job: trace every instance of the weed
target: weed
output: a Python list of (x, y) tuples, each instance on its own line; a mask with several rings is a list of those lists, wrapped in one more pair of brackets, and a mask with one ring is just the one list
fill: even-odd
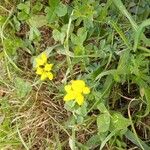
[(46, 0), (16, 0), (2, 0), (0, 3), (0, 99), (0, 149), (5, 150), (9, 149), (12, 150), (56, 150), (69, 149), (73, 150), (82, 149), (80, 150), (113, 149), (115, 150), (134, 149), (150, 150), (150, 119), (149, 115), (150, 111), (150, 27), (150, 4), (149, 0), (102, 0)]

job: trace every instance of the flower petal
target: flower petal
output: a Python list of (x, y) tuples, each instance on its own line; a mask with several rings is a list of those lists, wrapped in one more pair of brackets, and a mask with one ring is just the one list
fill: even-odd
[(76, 101), (78, 104), (78, 105), (82, 105), (84, 101), (84, 96), (81, 94), (79, 94), (78, 96), (77, 94)]
[(85, 86), (85, 82), (82, 80), (74, 80), (70, 83), (72, 83), (72, 89), (78, 93), (80, 93), (78, 92), (82, 93), (82, 91)]
[(84, 87), (83, 90), (83, 94), (89, 94), (90, 92), (90, 88), (88, 87)]
[(43, 72), (41, 76), (41, 79), (42, 81), (46, 79), (47, 77), (47, 73), (45, 72)]
[(70, 92), (66, 94), (64, 98), (64, 101), (69, 101), (75, 99), (74, 93), (72, 92)]
[(47, 57), (46, 53), (42, 53), (41, 56), (42, 61), (45, 63), (47, 62)]
[(36, 63), (36, 68), (38, 68), (40, 66), (44, 65), (44, 62), (39, 58), (37, 58), (35, 59)]
[(51, 71), (53, 64), (49, 64), (47, 62), (44, 68), (45, 71)]
[(44, 53), (43, 52), (40, 56), (35, 59), (36, 63), (36, 68), (45, 64), (46, 62), (47, 64), (47, 55)]
[(54, 79), (53, 78), (53, 75), (50, 71), (49, 73), (48, 71), (47, 76), (49, 79), (50, 80)]
[(37, 75), (41, 75), (43, 73), (43, 69), (39, 67), (38, 67), (36, 71), (36, 72)]

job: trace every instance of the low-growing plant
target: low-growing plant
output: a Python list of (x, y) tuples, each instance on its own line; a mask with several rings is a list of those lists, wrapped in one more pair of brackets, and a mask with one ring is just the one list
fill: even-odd
[(43, 150), (52, 149), (90, 150), (103, 149), (116, 149), (120, 150), (129, 149), (139, 149), (146, 150), (150, 149), (150, 120), (149, 114), (150, 110), (150, 30), (150, 4), (149, 0), (109, 0), (105, 1), (89, 0), (74, 0), (70, 1), (66, 0), (41, 0), (33, 1), (29, 0), (23, 1), (6, 1), (0, 3), (0, 35), (1, 39), (0, 46), (0, 68), (1, 72), (0, 79), (0, 149), (24, 149), (28, 150), (33, 149), (39, 149)]

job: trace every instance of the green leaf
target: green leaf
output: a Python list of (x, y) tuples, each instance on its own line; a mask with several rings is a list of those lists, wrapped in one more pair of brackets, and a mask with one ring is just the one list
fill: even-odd
[[(28, 21), (30, 26), (37, 28), (39, 28), (47, 24), (46, 16), (42, 15), (33, 15)], [(39, 22), (39, 20), (40, 20), (40, 21)]]
[(89, 148), (94, 148), (95, 147), (101, 143), (101, 136), (96, 134), (97, 135), (94, 135), (87, 141), (85, 145)]
[(111, 132), (102, 142), (99, 150), (102, 150), (106, 143), (115, 135), (118, 131), (115, 130)]
[(17, 18), (21, 21), (27, 20), (29, 17), (29, 15), (23, 11), (22, 11), (18, 13)]
[(124, 42), (127, 47), (130, 48), (131, 46), (131, 45), (125, 35), (120, 26), (119, 28), (119, 25), (116, 25), (118, 24), (113, 21), (111, 21), (111, 24), (112, 26), (120, 36)]
[(4, 16), (2, 16), (0, 14), (0, 26), (2, 26), (6, 20), (8, 18)]
[(70, 111), (74, 111), (74, 107), (76, 106), (76, 102), (72, 100), (67, 102), (66, 102), (64, 106), (66, 110)]
[(144, 92), (146, 100), (147, 104), (146, 102), (147, 105), (146, 110), (144, 116), (148, 115), (150, 111), (150, 88), (144, 88)]
[(110, 115), (106, 113), (104, 114), (102, 114), (97, 117), (97, 121), (98, 131), (100, 133), (107, 132), (109, 130), (110, 122)]
[(74, 53), (76, 56), (83, 55), (85, 51), (85, 50), (84, 46), (80, 45), (82, 46), (78, 45), (77, 46), (76, 45), (74, 49)]
[(45, 11), (46, 11), (47, 15), (48, 22), (51, 23), (55, 22), (56, 20), (57, 15), (56, 14), (56, 10), (59, 4), (60, 0), (49, 0), (49, 3), (50, 7), (47, 7)]
[(35, 40), (39, 40), (41, 34), (39, 30), (35, 27), (31, 27), (29, 33), (29, 40), (31, 41)]
[(43, 6), (44, 5), (40, 2), (36, 2), (35, 6), (34, 4), (32, 8), (32, 13), (36, 13), (42, 10)]
[(66, 36), (64, 32), (60, 32), (59, 30), (55, 29), (54, 29), (52, 33), (53, 37), (55, 41), (60, 41), (62, 45), (64, 42), (65, 36)]
[(79, 28), (77, 32), (77, 35), (76, 35), (72, 33), (71, 36), (71, 40), (73, 44), (78, 45), (83, 45), (83, 43), (86, 39), (87, 35), (87, 32), (85, 28)]
[(128, 74), (129, 72), (129, 68), (130, 62), (129, 64), (130, 60), (130, 51), (129, 50), (125, 50), (122, 54), (118, 63), (117, 72), (119, 74)]
[(20, 39), (16, 37), (12, 37), (10, 38), (6, 38), (4, 41), (6, 51), (9, 56), (15, 55), (18, 48), (23, 46), (23, 41)]
[(129, 119), (128, 119), (124, 117), (119, 113), (118, 112), (114, 112), (111, 117), (111, 131), (114, 130), (124, 130), (125, 129), (131, 124)]
[(99, 103), (97, 106), (97, 107), (101, 113), (109, 113), (107, 109), (104, 104), (105, 103)]
[(30, 1), (26, 1), (28, 2), (18, 4), (17, 7), (18, 9), (23, 11), (27, 14), (31, 13), (30, 12)]
[(75, 110), (76, 114), (77, 114), (84, 117), (85, 115), (86, 117), (87, 111), (87, 104), (85, 102), (84, 105), (83, 105), (77, 109)]
[(66, 15), (67, 13), (67, 6), (61, 3), (60, 3), (58, 7), (56, 9), (56, 13), (58, 17), (61, 17)]
[(31, 84), (29, 82), (25, 81), (24, 80), (20, 78), (16, 78), (15, 81), (16, 93), (19, 98), (23, 98), (27, 96), (32, 89)]
[(139, 41), (142, 34), (143, 29), (148, 26), (150, 26), (150, 19), (148, 19), (144, 21), (141, 23), (141, 26), (140, 24), (136, 32), (134, 40), (134, 45), (133, 49), (135, 52), (138, 46)]
[(140, 148), (141, 148), (140, 144), (138, 143), (140, 142), (144, 149), (145, 150), (149, 150), (150, 148), (150, 146), (149, 146), (144, 142), (140, 139), (137, 139), (139, 140), (138, 142), (136, 137), (134, 134), (134, 132), (133, 134), (130, 130), (126, 130), (128, 131), (125, 133), (126, 138), (129, 139), (129, 140)]
[[(16, 30), (19, 31), (21, 26), (21, 24), (15, 15), (13, 18), (14, 25)], [(0, 20), (0, 22), (1, 22), (1, 21)]]

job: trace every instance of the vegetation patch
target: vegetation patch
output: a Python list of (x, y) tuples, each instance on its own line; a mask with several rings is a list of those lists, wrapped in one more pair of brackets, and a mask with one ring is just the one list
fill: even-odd
[(118, 150), (133, 149), (150, 150), (150, 49), (150, 0), (1, 0), (0, 3), (0, 149), (3, 150)]

